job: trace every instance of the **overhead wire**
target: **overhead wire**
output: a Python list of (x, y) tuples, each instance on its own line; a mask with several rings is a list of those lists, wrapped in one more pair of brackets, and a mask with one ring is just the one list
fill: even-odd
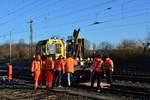
[[(104, 1), (106, 2), (96, 4), (94, 5), (90, 5), (90, 6), (79, 9), (67, 12), (67, 13), (62, 14), (52, 17), (48, 18), (51, 19), (55, 20), (55, 19), (60, 17), (68, 15), (66, 16), (70, 16), (71, 14), (80, 13), (84, 11), (93, 9), (99, 7), (100, 7), (112, 2), (117, 1), (118, 0), (110, 0), (108, 1)], [(36, 16), (38, 17), (34, 17), (33, 19), (37, 19), (41, 17), (42, 16)]]
[[(142, 22), (138, 22), (134, 23), (122, 24), (113, 25), (105, 27), (100, 27), (93, 29), (95, 30), (91, 29), (86, 29), (86, 31), (92, 31), (99, 30), (99, 31), (104, 29), (111, 30), (115, 28), (120, 28), (127, 27), (135, 25), (148, 24), (150, 24), (150, 21), (146, 21)], [(82, 28), (83, 29), (86, 27)]]
[[(63, 8), (66, 8), (66, 9), (69, 8), (70, 5), (68, 4), (68, 2), (66, 4), (62, 5), (59, 8), (50, 9), (54, 15), (54, 13), (57, 13), (58, 11)], [(50, 14), (50, 11), (47, 12), (43, 14), (40, 15), (38, 15), (38, 17), (36, 16), (35, 17), (32, 17), (32, 19), (35, 19), (35, 18), (42, 18), (43, 16), (48, 16)], [(58, 3), (53, 3), (53, 6)], [(72, 3), (76, 1), (70, 2)], [(60, 1), (60, 0), (57, 0)], [(62, 2), (62, 0), (61, 1)], [(60, 3), (60, 2), (59, 2)], [(67, 5), (67, 6), (66, 6)], [(69, 5), (69, 6), (68, 5)], [(72, 5), (71, 5), (72, 6)]]
[[(26, 5), (19, 8), (11, 11), (9, 15), (4, 15), (3, 17), (0, 18), (0, 21), (1, 19), (9, 17), (10, 15), (13, 15), (17, 13), (18, 14), (18, 12), (20, 12), (19, 15), (16, 16), (13, 16), (9, 19), (5, 21), (0, 23), (0, 25), (4, 26), (3, 25), (5, 25), (8, 24), (10, 22), (18, 19), (17, 18), (19, 16), (20, 17), (21, 14), (23, 13), (23, 10), (26, 8), (27, 4)], [(37, 4), (37, 3), (41, 3), (39, 2), (40, 0), (38, 2), (36, 2), (36, 0), (33, 1), (33, 2), (28, 3), (28, 8), (30, 5), (31, 7)], [(21, 10), (20, 10), (21, 9)], [(20, 11), (21, 11), (21, 12)]]
[[(108, 0), (110, 1), (104, 2), (99, 4), (93, 5), (92, 6), (80, 9), (81, 10), (85, 10), (83, 9), (87, 10), (85, 9), (93, 7), (100, 5), (101, 4), (102, 5), (112, 2), (117, 0)], [(76, 11), (77, 13), (77, 10)], [(75, 12), (75, 11), (74, 10), (74, 12)]]
[[(135, 0), (128, 0), (128, 2), (131, 1), (137, 1)], [(53, 21), (57, 19), (55, 15), (55, 19), (51, 20)], [(107, 10), (104, 11), (107, 12)], [(68, 16), (70, 15), (65, 15)], [(59, 17), (62, 18), (64, 17)], [(40, 22), (39, 20), (38, 22)], [(88, 16), (88, 13), (87, 14)], [(58, 16), (57, 15), (57, 17), (58, 17)], [(50, 19), (51, 19), (51, 18), (50, 17)]]
[(0, 17), (0, 19), (5, 18), (9, 16), (18, 12), (19, 10), (20, 12), (20, 8), (22, 10), (26, 8), (27, 7), (32, 6), (34, 4), (38, 3), (40, 0), (39, 1), (35, 0), (33, 1), (28, 3), (23, 6), (22, 6), (10, 11), (9, 13), (4, 15)]
[[(63, 26), (67, 24), (71, 24), (79, 22), (88, 21), (90, 21), (94, 18), (90, 18), (86, 19), (83, 19), (71, 22), (64, 23), (53, 25), (55, 26), (50, 26), (52, 27), (56, 27)], [(145, 12), (139, 13), (135, 12), (137, 13), (133, 12), (135, 13), (134, 16), (132, 12), (132, 15), (129, 15), (123, 18), (126, 19), (133, 18), (145, 15), (145, 14), (149, 14), (149, 12), (147, 11), (143, 11)], [(101, 24), (105, 23), (118, 21), (123, 19), (120, 17), (118, 18), (117, 18), (110, 20), (101, 20), (99, 21), (103, 23)], [(110, 17), (113, 18), (115, 17)], [(149, 10), (150, 10), (150, 9), (149, 8)], [(115, 14), (115, 16), (116, 16), (116, 15)], [(101, 16), (101, 18), (102, 18), (102, 17)]]
[[(126, 24), (122, 24), (114, 25), (105, 27), (101, 27), (97, 29), (105, 29), (108, 28), (106, 29), (110, 28), (108, 29), (112, 28), (123, 27), (134, 25), (141, 24), (150, 23), (149, 21), (145, 21), (143, 22), (139, 22)], [(47, 29), (48, 30), (47, 28), (41, 27), (37, 29), (35, 29), (36, 31), (41, 30), (39, 31)], [(46, 35), (48, 33), (38, 33), (34, 35), (36, 35), (41, 36), (39, 35), (44, 35), (45, 34)], [(87, 27), (87, 25), (85, 26), (80, 26), (81, 29), (83, 29)], [(86, 29), (86, 31), (90, 31), (92, 29)], [(78, 26), (78, 28), (79, 28), (79, 27)], [(59, 29), (58, 28), (58, 30), (59, 30)]]
[[(4, 25), (7, 24), (11, 21), (13, 21), (17, 19), (16, 17), (20, 16), (21, 14), (21, 13), (25, 13), (25, 12), (21, 12), (19, 15), (14, 17), (15, 18), (12, 18), (4, 22), (0, 23), (0, 25)], [(57, 0), (51, 3), (52, 4), (47, 6), (52, 6), (50, 7), (55, 6), (55, 4), (59, 3), (61, 3), (59, 2), (63, 0)], [(37, 5), (36, 3), (37, 6), (40, 5), (41, 8), (42, 2), (39, 2), (40, 4)], [(51, 4), (49, 3), (44, 3), (47, 4)], [(34, 9), (29, 10), (32, 11)], [(38, 12), (40, 11), (36, 9)], [(33, 6), (32, 4), (33, 8), (35, 5)], [(41, 0), (39, 0), (39, 1), (40, 1)]]
[[(112, 0), (113, 1), (108, 1), (103, 3), (103, 4), (114, 1)], [(1, 24), (7, 23), (10, 21), (7, 21)], [(79, 10), (84, 10), (85, 8), (81, 9)], [(133, 1), (135, 1), (135, 0), (131, 0)], [(94, 4), (93, 8), (95, 6)], [(130, 1), (132, 1), (130, 0), (128, 0)], [(87, 8), (89, 8), (88, 6)], [(58, 0), (58, 1), (59, 1), (60, 0)], [(97, 5), (98, 5), (98, 4), (97, 3)], [(91, 7), (92, 7), (92, 6), (91, 5)], [(57, 15), (57, 17), (58, 17), (58, 16)], [(55, 18), (56, 20), (56, 17)]]
[[(59, 1), (60, 1), (60, 0), (56, 0), (56, 1), (51, 3), (51, 6), (55, 6), (55, 4), (57, 4), (58, 2), (60, 3)], [(9, 23), (9, 20), (6, 21), (2, 23), (0, 23), (1, 26), (3, 26), (5, 24)], [(65, 6), (67, 3), (65, 3), (65, 5), (62, 5)], [(46, 4), (49, 4), (49, 3), (46, 3)], [(41, 6), (41, 4), (40, 5)], [(62, 1), (62, 0), (61, 0)], [(41, 2), (40, 2), (41, 3)], [(72, 2), (71, 2), (72, 3)], [(27, 32), (27, 31), (26, 32)]]
[[(80, 11), (84, 11), (89, 9), (93, 7), (95, 8), (101, 5), (102, 6), (108, 3), (110, 3), (118, 0), (110, 0), (108, 1), (94, 5), (91, 5), (91, 6), (80, 9), (72, 11), (67, 13), (68, 14), (70, 15), (72, 13), (78, 13), (76, 12), (80, 13)], [(66, 14), (61, 14), (63, 15), (54, 16), (53, 18), (49, 18), (51, 19), (55, 18), (55, 20), (57, 16), (57, 18), (62, 16)], [(6, 21), (2, 23), (0, 23), (1, 26), (1, 24), (5, 24), (9, 23), (10, 20), (9, 20), (7, 21)], [(35, 20), (35, 16), (34, 18), (31, 18)], [(17, 19), (15, 18), (17, 17), (13, 18), (13, 19)], [(36, 18), (38, 18), (37, 16)], [(59, 1), (60, 0), (58, 0), (58, 1)]]
[[(76, 10), (76, 9), (72, 11), (68, 12), (64, 14), (53, 16), (55, 17), (50, 17), (49, 20), (51, 19), (53, 21), (59, 18), (63, 18), (63, 16), (71, 16), (75, 14), (78, 14), (82, 12), (87, 10), (91, 10), (95, 8), (100, 7), (113, 2), (118, 0), (111, 0), (109, 1), (108, 1), (101, 3), (93, 5), (91, 5), (87, 7), (79, 9)], [(39, 16), (33, 17), (34, 20), (39, 19), (39, 18), (44, 17), (42, 16), (50, 13), (45, 13), (47, 14), (43, 14)], [(129, 0), (127, 2), (127, 3), (131, 2), (132, 1), (132, 2), (137, 0)], [(55, 10), (54, 14), (56, 12)]]
[[(112, 22), (110, 21), (104, 21), (107, 22)], [(65, 25), (63, 24), (65, 23), (61, 24), (61, 25)], [(130, 15), (129, 17), (131, 17)], [(88, 18), (87, 20), (89, 20)], [(40, 29), (39, 27), (38, 29)], [(135, 15), (134, 14), (134, 16), (135, 16)], [(137, 15), (136, 14), (136, 16), (137, 16)], [(118, 20), (118, 19), (117, 18), (117, 20)], [(58, 25), (57, 24), (57, 26), (58, 26)]]

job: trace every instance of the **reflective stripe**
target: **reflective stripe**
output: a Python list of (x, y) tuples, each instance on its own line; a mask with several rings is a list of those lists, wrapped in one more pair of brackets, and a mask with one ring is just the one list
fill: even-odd
[(71, 84), (71, 81), (70, 78), (71, 80), (70, 75), (72, 74), (68, 73), (67, 74), (68, 82), (68, 86), (72, 85)]

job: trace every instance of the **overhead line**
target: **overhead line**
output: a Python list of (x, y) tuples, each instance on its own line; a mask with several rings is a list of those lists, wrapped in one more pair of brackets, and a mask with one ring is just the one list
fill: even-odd
[[(9, 23), (11, 21), (15, 21), (13, 19), (17, 20), (16, 19), (16, 16), (15, 16), (12, 18), (7, 20), (7, 21), (0, 23), (0, 25), (3, 25)], [(19, 12), (21, 13), (17, 16), (22, 15), (20, 14), (25, 12), (23, 12)], [(59, 0), (56, 1), (58, 2)], [(38, 3), (42, 3), (40, 2), (39, 2)], [(34, 7), (33, 4), (32, 6)], [(37, 0), (35, 0), (35, 1), (36, 1)], [(41, 0), (39, 0), (39, 1), (40, 1)], [(55, 1), (55, 3), (56, 3), (56, 2)], [(36, 3), (36, 5), (37, 5), (37, 4)], [(41, 5), (42, 4), (40, 4), (40, 5)], [(22, 6), (22, 8), (23, 8), (23, 7)], [(19, 10), (19, 9), (18, 8), (18, 10)]]
[[(60, 16), (66, 16), (64, 15), (68, 16), (72, 16), (71, 15), (70, 13), (74, 13), (72, 14), (77, 13), (79, 13), (83, 11), (84, 9), (87, 10), (87, 9), (83, 8), (82, 9), (76, 10), (72, 12), (73, 11), (70, 12), (65, 14), (59, 15), (49, 18), (50, 19), (54, 19), (51, 21), (53, 21), (59, 18), (64, 18), (62, 17)], [(37, 17), (32, 18), (35, 20), (41, 18), (41, 17), (43, 14)], [(131, 1), (130, 2), (133, 1), (131, 2), (135, 1), (137, 0), (135, 0), (129, 0), (126, 2), (130, 3), (128, 2)], [(91, 5), (93, 6), (87, 7), (89, 9), (90, 8), (95, 6), (96, 5)], [(106, 4), (106, 2), (104, 3), (102, 4)], [(107, 11), (109, 10), (105, 10), (105, 12)], [(97, 5), (99, 5), (98, 3)], [(117, 0), (115, 0), (115, 1), (116, 1)], [(107, 3), (108, 3), (109, 2), (107, 2)], [(47, 12), (47, 14), (48, 14), (48, 13)], [(67, 14), (69, 15), (66, 15)], [(39, 22), (40, 22), (40, 21), (39, 20)]]
[(13, 10), (7, 14), (0, 17), (0, 19), (5, 18), (17, 12), (18, 10), (19, 12), (21, 8), (21, 10), (27, 7), (32, 5), (34, 2), (34, 4), (40, 1), (40, 0), (39, 1), (35, 0), (34, 1), (27, 4), (23, 6)]
[[(94, 18), (89, 18), (87, 19), (79, 20), (71, 22), (66, 23), (68, 22), (59, 24), (52, 26), (50, 27), (53, 27), (64, 26), (64, 25), (73, 23), (86, 21), (90, 21)], [(139, 13), (133, 15), (129, 15), (125, 17), (124, 18), (124, 19), (133, 18), (145, 15), (145, 14), (149, 14), (149, 12), (145, 11), (147, 12), (143, 12), (139, 14)], [(98, 22), (101, 22), (105, 23), (112, 22), (118, 21), (123, 19), (120, 17), (119, 18), (115, 18), (115, 21), (114, 19), (110, 20), (102, 20)], [(112, 16), (112, 18), (113, 18), (113, 17)]]
[[(89, 6), (90, 7), (87, 7), (80, 9), (68, 12), (64, 14), (59, 15), (49, 18), (51, 19), (55, 19), (59, 17), (66, 16), (64, 15), (70, 16), (72, 14), (77, 13), (81, 13), (83, 11), (89, 10), (90, 8), (90, 10), (94, 8), (98, 8), (97, 7), (105, 5), (112, 2), (116, 1), (118, 0), (111, 0), (101, 3)], [(34, 19), (40, 18), (40, 16), (36, 17)]]

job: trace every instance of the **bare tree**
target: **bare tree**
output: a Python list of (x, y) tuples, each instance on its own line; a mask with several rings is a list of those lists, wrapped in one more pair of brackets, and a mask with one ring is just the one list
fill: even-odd
[[(12, 46), (12, 59), (19, 59), (17, 58), (21, 59), (24, 58), (28, 58), (29, 57), (28, 52), (28, 46), (25, 42), (24, 44), (24, 40), (22, 39), (20, 39), (18, 43), (13, 43)], [(0, 45), (0, 59), (9, 59), (9, 43), (5, 43), (5, 44)]]
[(112, 50), (114, 48), (112, 44), (108, 42), (103, 41), (98, 45), (98, 49), (105, 50)]
[(18, 44), (16, 44), (16, 48), (18, 53), (18, 57), (21, 58), (27, 58), (28, 56), (28, 45), (25, 44), (23, 39), (20, 39)]
[(96, 44), (94, 42), (92, 45), (93, 50), (96, 50)]
[(138, 45), (136, 41), (134, 40), (124, 39), (126, 40), (124, 40), (119, 44), (118, 49), (137, 49), (138, 47)]
[(85, 50), (89, 50), (91, 46), (91, 42), (87, 39), (84, 39), (84, 46)]
[(142, 40), (139, 40), (139, 41), (142, 46), (144, 54), (146, 52), (147, 52), (150, 46), (150, 33), (148, 33), (146, 38)]

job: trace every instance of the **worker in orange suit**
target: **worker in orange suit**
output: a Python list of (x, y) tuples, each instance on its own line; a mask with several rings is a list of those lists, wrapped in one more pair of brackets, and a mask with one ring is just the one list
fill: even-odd
[(34, 76), (34, 80), (35, 88), (34, 87), (35, 91), (38, 87), (40, 85), (38, 84), (40, 80), (41, 70), (42, 64), (41, 57), (39, 53), (37, 53), (34, 60), (32, 62), (32, 66), (31, 73), (32, 71), (32, 76)]
[(42, 84), (45, 84), (46, 78), (46, 74), (45, 76), (46, 71), (45, 67), (46, 68), (45, 60), (46, 62), (46, 57), (43, 57), (42, 63), (41, 74), (41, 80)]
[(12, 65), (10, 64), (8, 64), (8, 80), (11, 81), (12, 79)]
[(53, 84), (57, 87), (61, 87), (61, 79), (64, 72), (64, 62), (62, 58), (62, 55), (60, 55), (58, 59), (55, 60), (55, 69), (54, 67), (55, 71), (55, 84)]
[(114, 70), (114, 67), (113, 60), (108, 57), (105, 59), (105, 70), (107, 79), (107, 83), (111, 85), (112, 83), (112, 74)]
[(75, 70), (75, 66), (77, 65), (77, 61), (72, 58), (71, 55), (72, 54), (67, 54), (67, 57), (65, 61), (65, 71), (67, 75), (67, 85), (70, 86), (71, 86), (74, 72)]
[(97, 81), (97, 92), (100, 92), (101, 90), (101, 89), (100, 85), (103, 72), (102, 73), (103, 69), (103, 61), (100, 55), (99, 55), (96, 57), (95, 58), (93, 62), (91, 70), (92, 68), (91, 72), (92, 71), (91, 87), (93, 88), (94, 87), (94, 83), (96, 79)]
[(47, 56), (46, 59), (45, 63), (46, 77), (46, 88), (48, 89), (52, 88), (53, 83), (54, 71), (54, 62), (52, 58), (52, 56)]

